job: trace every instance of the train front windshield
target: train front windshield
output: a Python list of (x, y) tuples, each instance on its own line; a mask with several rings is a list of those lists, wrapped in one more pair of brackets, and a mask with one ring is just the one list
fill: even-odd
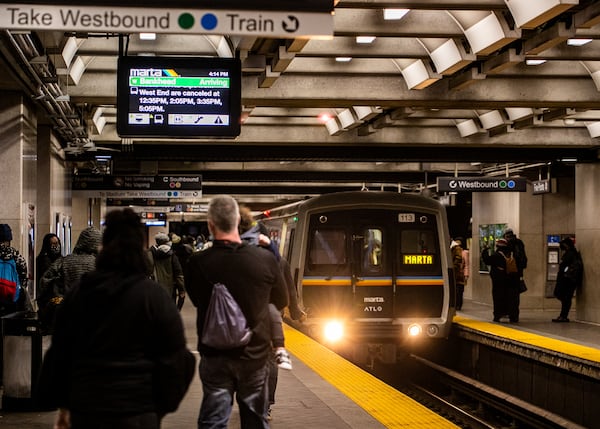
[(370, 210), (362, 209), (350, 212), (345, 210), (311, 215), (303, 281), (303, 300), (312, 317), (341, 317), (367, 321), (389, 321), (399, 318), (419, 317), (423, 318), (440, 317), (443, 308), (444, 292), (436, 215), (424, 213), (412, 213), (408, 216), (400, 216), (397, 211), (378, 209)]

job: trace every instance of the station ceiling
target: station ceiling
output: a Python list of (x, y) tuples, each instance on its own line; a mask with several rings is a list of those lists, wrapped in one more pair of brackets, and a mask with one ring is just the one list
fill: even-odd
[[(304, 9), (329, 7), (333, 12), (333, 37), (281, 38), (250, 35), (158, 34), (154, 41), (141, 40), (139, 34), (126, 35), (128, 55), (233, 57), (242, 59), (242, 122), (240, 135), (233, 139), (179, 139), (121, 138), (116, 131), (116, 73), (120, 42), (119, 34), (39, 30), (0, 30), (0, 89), (24, 91), (40, 108), (39, 121), (53, 125), (60, 142), (57, 152), (79, 172), (126, 174), (202, 174), (204, 196), (225, 193), (269, 201), (284, 201), (327, 192), (360, 188), (411, 191), (434, 185), (437, 176), (515, 174), (530, 177), (573, 174), (573, 162), (596, 162), (600, 133), (600, 2), (589, 0), (532, 1), (528, 0), (449, 0), (425, 1), (341, 0), (333, 2), (306, 1)], [(291, 2), (257, 2), (250, 6), (227, 0), (218, 7), (282, 7)], [(403, 8), (409, 10), (400, 20), (384, 20), (385, 8)], [(94, 5), (138, 7), (142, 2), (99, 1)], [(83, 74), (73, 77), (74, 62), (83, 63)], [(213, 2), (194, 2), (194, 8), (211, 9)], [(66, 45), (74, 51), (68, 65), (63, 56)], [(189, 7), (190, 2), (172, 1), (169, 7)], [(373, 36), (371, 43), (357, 43), (358, 36)], [(583, 46), (571, 46), (571, 39), (588, 39)], [(96, 160), (96, 155), (111, 155), (110, 162)], [(146, 1), (144, 8), (160, 7), (159, 2)], [(55, 4), (47, 1), (20, 1), (33, 4)], [(83, 2), (61, 1), (65, 5)], [(323, 115), (331, 118), (328, 127)], [(532, 59), (543, 63), (530, 65)]]

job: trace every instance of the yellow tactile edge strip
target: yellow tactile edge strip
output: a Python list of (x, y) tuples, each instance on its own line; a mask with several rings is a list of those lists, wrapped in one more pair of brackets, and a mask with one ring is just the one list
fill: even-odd
[(284, 324), (284, 329), (286, 341), (286, 348), (315, 372), (388, 428), (457, 428), (457, 426), (389, 386), (293, 328)]
[(453, 322), (475, 330), (502, 337), (561, 353), (594, 362), (600, 362), (600, 350), (592, 347), (571, 343), (567, 341), (560, 340), (533, 333), (499, 325), (493, 323), (465, 318), (460, 316), (454, 316)]

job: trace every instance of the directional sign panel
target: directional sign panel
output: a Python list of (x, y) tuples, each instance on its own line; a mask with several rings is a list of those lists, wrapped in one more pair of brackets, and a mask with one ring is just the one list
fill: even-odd
[(125, 198), (160, 199), (183, 198), (202, 198), (202, 186), (201, 175), (184, 175), (170, 176), (166, 175), (150, 176), (132, 176), (108, 175), (104, 176), (84, 175), (79, 175), (73, 177), (72, 186), (73, 195), (91, 198), (103, 198), (120, 199)]
[(187, 34), (247, 35), (288, 38), (315, 36), (333, 37), (333, 17), (331, 13), (319, 12), (295, 12), (267, 10), (263, 11), (245, 10), (217, 10), (144, 8), (126, 7), (107, 7), (28, 4), (1, 4), (0, 9), (0, 28), (15, 30), (51, 30), (85, 32), (137, 33), (142, 32)]
[(495, 177), (438, 177), (437, 181), (438, 191), (443, 192), (526, 192), (527, 178)]

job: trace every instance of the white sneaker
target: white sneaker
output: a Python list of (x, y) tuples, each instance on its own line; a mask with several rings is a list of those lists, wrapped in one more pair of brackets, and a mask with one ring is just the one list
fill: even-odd
[(292, 368), (292, 364), (291, 359), (288, 353), (285, 349), (281, 348), (282, 349), (277, 350), (275, 356), (276, 361), (279, 368), (287, 370), (291, 370)]

